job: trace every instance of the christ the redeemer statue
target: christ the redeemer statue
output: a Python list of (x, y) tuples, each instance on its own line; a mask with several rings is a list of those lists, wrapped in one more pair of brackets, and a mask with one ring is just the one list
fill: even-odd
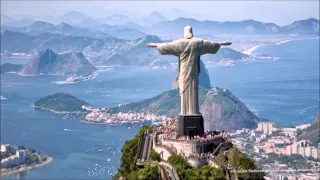
[[(190, 116), (201, 116), (202, 122), (203, 123), (202, 117), (199, 111), (198, 96), (198, 78), (200, 71), (200, 56), (206, 54), (215, 54), (219, 50), (222, 45), (230, 45), (230, 42), (226, 42), (218, 43), (197, 38), (194, 37), (192, 29), (189, 25), (184, 28), (184, 38), (176, 40), (172, 42), (168, 43), (150, 43), (146, 45), (149, 47), (157, 47), (159, 51), (162, 55), (174, 55), (179, 57), (179, 85), (181, 100), (181, 106), (180, 117)], [(191, 120), (186, 120), (183, 118), (185, 122), (180, 122), (180, 125), (187, 126), (195, 123), (187, 123)], [(186, 132), (189, 127), (183, 127), (184, 134), (191, 134)]]

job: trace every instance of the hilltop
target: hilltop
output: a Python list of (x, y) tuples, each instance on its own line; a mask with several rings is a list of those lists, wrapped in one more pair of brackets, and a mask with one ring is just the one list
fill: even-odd
[(58, 93), (50, 95), (49, 95), (34, 102), (34, 107), (40, 109), (50, 111), (57, 113), (83, 113), (87, 112), (86, 110), (82, 108), (82, 105), (89, 105), (88, 103), (73, 96), (65, 93)]
[(25, 64), (19, 72), (20, 75), (32, 76), (44, 74), (59, 74), (74, 75), (72, 74), (81, 75), (91, 73), (97, 70), (86, 58), (82, 53), (74, 52), (59, 54), (56, 53), (50, 49), (45, 49), (47, 50), (41, 51), (37, 54)]
[[(240, 179), (263, 179), (264, 173), (258, 172), (230, 173), (228, 169), (230, 163), (235, 169), (248, 170), (259, 170), (254, 160), (250, 158), (245, 154), (241, 152), (230, 142), (226, 143), (219, 150), (218, 147), (212, 148), (216, 153), (214, 165), (207, 165), (200, 167), (194, 167), (182, 156), (173, 154), (168, 157), (167, 161), (161, 161), (167, 165), (165, 166), (158, 162), (162, 155), (158, 154), (154, 149), (151, 150), (150, 155), (151, 161), (143, 163), (145, 165), (136, 165), (137, 158), (139, 150), (141, 144), (143, 144), (141, 136), (145, 131), (149, 132), (153, 132), (157, 127), (142, 126), (133, 138), (125, 142), (125, 143), (121, 150), (122, 153), (120, 161), (120, 167), (114, 179), (126, 179), (130, 180), (143, 179), (154, 179), (152, 180), (163, 179), (160, 177), (166, 177), (166, 173), (173, 175), (172, 179), (190, 180), (197, 179), (201, 180), (214, 179), (222, 180), (228, 178), (228, 175), (232, 177), (237, 177)], [(163, 168), (169, 166), (171, 168)]]
[[(256, 128), (259, 118), (254, 114), (236, 97), (229, 91), (224, 89), (218, 88), (204, 89), (206, 88), (199, 88), (199, 98), (200, 112), (202, 113), (204, 120), (205, 129), (215, 128), (219, 128), (226, 131), (232, 131), (244, 128)], [(108, 109), (108, 112), (112, 113), (125, 112), (148, 112), (153, 113), (157, 115), (174, 116), (178, 115), (180, 111), (180, 97), (178, 89), (174, 89), (160, 94), (152, 98), (148, 99), (138, 102), (132, 103), (118, 107)]]

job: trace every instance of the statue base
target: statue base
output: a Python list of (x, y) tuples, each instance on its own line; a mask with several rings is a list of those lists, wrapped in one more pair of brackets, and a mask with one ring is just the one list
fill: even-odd
[(187, 136), (191, 137), (199, 135), (199, 136), (203, 136), (204, 134), (204, 125), (203, 118), (201, 114), (197, 114), (195, 115), (179, 115), (176, 125), (176, 132), (178, 137), (181, 136)]

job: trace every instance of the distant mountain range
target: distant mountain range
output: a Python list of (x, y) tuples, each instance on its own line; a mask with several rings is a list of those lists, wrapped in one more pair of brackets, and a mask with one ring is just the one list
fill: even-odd
[[(251, 20), (232, 22), (200, 21), (188, 18), (181, 18), (171, 21), (166, 20), (159, 12), (153, 12), (148, 16), (143, 19), (142, 25), (132, 22), (130, 18), (117, 14), (111, 16), (105, 19), (120, 22), (115, 25), (103, 24), (77, 11), (74, 11), (55, 18), (75, 24), (79, 23), (82, 25), (73, 25), (66, 23), (53, 24), (45, 21), (36, 21), (23, 27), (4, 24), (1, 28), (1, 53), (21, 53), (34, 54), (47, 49), (52, 49), (55, 53), (76, 52), (81, 52), (94, 65), (146, 66), (164, 66), (169, 67), (173, 63), (177, 63), (177, 58), (173, 56), (161, 56), (157, 49), (151, 48), (147, 48), (146, 44), (151, 42), (158, 43), (165, 42), (156, 35), (149, 35), (147, 34), (170, 35), (179, 34), (180, 38), (185, 25), (189, 25), (193, 26), (195, 35), (217, 35), (225, 33), (228, 34), (279, 34), (283, 33), (288, 34), (293, 33), (303, 35), (317, 35), (319, 32), (319, 20), (315, 19), (311, 19), (296, 21), (290, 25), (281, 27), (271, 23), (262, 23), (257, 21)], [(241, 60), (249, 56), (233, 50), (229, 48), (221, 48), (216, 55), (206, 55), (201, 57), (204, 62), (222, 60)], [(17, 20), (2, 14), (1, 17), (5, 23), (9, 24)]]
[(76, 52), (72, 52), (60, 54), (56, 53), (50, 49), (45, 49), (47, 50), (41, 51), (37, 54), (24, 65), (18, 74), (20, 75), (29, 76), (53, 74), (74, 75), (74, 74), (78, 75), (82, 75), (89, 74), (96, 70), (97, 70), (85, 57), (82, 53)]
[[(72, 11), (57, 17), (51, 17), (46, 19), (42, 19), (42, 21), (47, 21), (54, 24), (65, 23), (78, 27), (87, 28), (91, 28), (96, 27), (102, 24), (106, 24), (125, 27), (126, 28), (139, 30), (146, 34), (153, 34), (161, 37), (167, 34), (172, 34), (181, 35), (183, 31), (183, 27), (186, 25), (191, 25), (194, 29), (194, 33), (198, 36), (205, 34), (213, 35), (232, 34), (286, 34), (311, 35), (319, 35), (319, 20), (314, 18), (303, 20), (298, 20), (286, 26), (279, 26), (273, 23), (265, 23), (253, 20), (235, 21), (217, 22), (219, 21), (200, 21), (195, 19), (182, 17), (174, 20), (167, 20), (163, 15), (158, 12), (153, 12), (146, 16), (139, 19), (134, 19), (125, 15), (117, 13), (103, 18), (97, 19), (92, 18), (78, 11)], [(14, 18), (1, 14), (2, 25), (9, 26), (18, 26), (20, 27), (29, 25), (36, 21), (28, 19), (20, 20), (15, 20)]]
[[(30, 35), (40, 35), (44, 33), (62, 34), (67, 35), (81, 36), (85, 36), (95, 38), (116, 37), (122, 39), (127, 39), (132, 40), (146, 35), (145, 33), (139, 30), (132, 28), (128, 28), (125, 26), (111, 26), (106, 24), (102, 24), (93, 22), (88, 22), (88, 19), (84, 19), (82, 23), (81, 27), (77, 26), (73, 26), (69, 24), (65, 23), (61, 23), (57, 25), (50, 23), (42, 21), (37, 21), (29, 25), (24, 27), (20, 27), (4, 26), (3, 30), (7, 30), (17, 32), (24, 33)], [(90, 26), (90, 29), (86, 28)]]
[(215, 35), (228, 34), (288, 34), (311, 35), (319, 35), (319, 20), (313, 18), (305, 20), (296, 21), (290, 25), (281, 27), (273, 23), (263, 23), (258, 21), (250, 20), (231, 22), (203, 21), (199, 21), (195, 19), (187, 18), (179, 18), (172, 21), (166, 21), (155, 24), (147, 28), (146, 32), (157, 35), (164, 34), (181, 34), (184, 26), (189, 25), (193, 27), (195, 34), (211, 34)]
[[(8, 31), (4, 31), (1, 35), (1, 40), (2, 44), (1, 48), (1, 52), (21, 52), (30, 54), (34, 54), (38, 52), (49, 48), (58, 53), (62, 53), (72, 51), (82, 52), (94, 65), (116, 65), (125, 66), (129, 65), (134, 66), (171, 66), (170, 63), (177, 63), (178, 59), (174, 56), (164, 56), (159, 53), (157, 49), (145, 47), (149, 42), (159, 43), (163, 42), (159, 37), (155, 36), (149, 35), (133, 40), (125, 40), (111, 37), (103, 38), (93, 38), (82, 36), (78, 36), (58, 34), (46, 33), (35, 36), (27, 35), (23, 33)], [(217, 54), (203, 56), (203, 61), (212, 61), (222, 59), (229, 59), (238, 60), (249, 56), (228, 48), (221, 48)]]
[(151, 13), (147, 16), (143, 18), (143, 24), (149, 26), (147, 25), (151, 25), (166, 21), (167, 21), (167, 19), (159, 13), (155, 11)]

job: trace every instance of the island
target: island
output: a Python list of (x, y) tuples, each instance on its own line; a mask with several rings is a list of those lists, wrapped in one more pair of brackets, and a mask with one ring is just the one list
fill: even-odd
[(17, 146), (13, 146), (9, 144), (1, 144), (1, 175), (0, 177), (5, 176), (7, 176), (25, 171), (41, 167), (47, 165), (52, 162), (53, 158), (42, 154), (33, 149), (27, 149), (26, 147), (21, 145)]
[(70, 113), (74, 113), (78, 114), (87, 113), (87, 109), (82, 108), (83, 104), (84, 105), (90, 106), (88, 105), (90, 104), (82, 100), (80, 100), (73, 96), (65, 93), (60, 92), (62, 93), (58, 93), (51, 95), (49, 95), (34, 102), (34, 106), (36, 109), (40, 109), (50, 111), (56, 113), (63, 114)]

